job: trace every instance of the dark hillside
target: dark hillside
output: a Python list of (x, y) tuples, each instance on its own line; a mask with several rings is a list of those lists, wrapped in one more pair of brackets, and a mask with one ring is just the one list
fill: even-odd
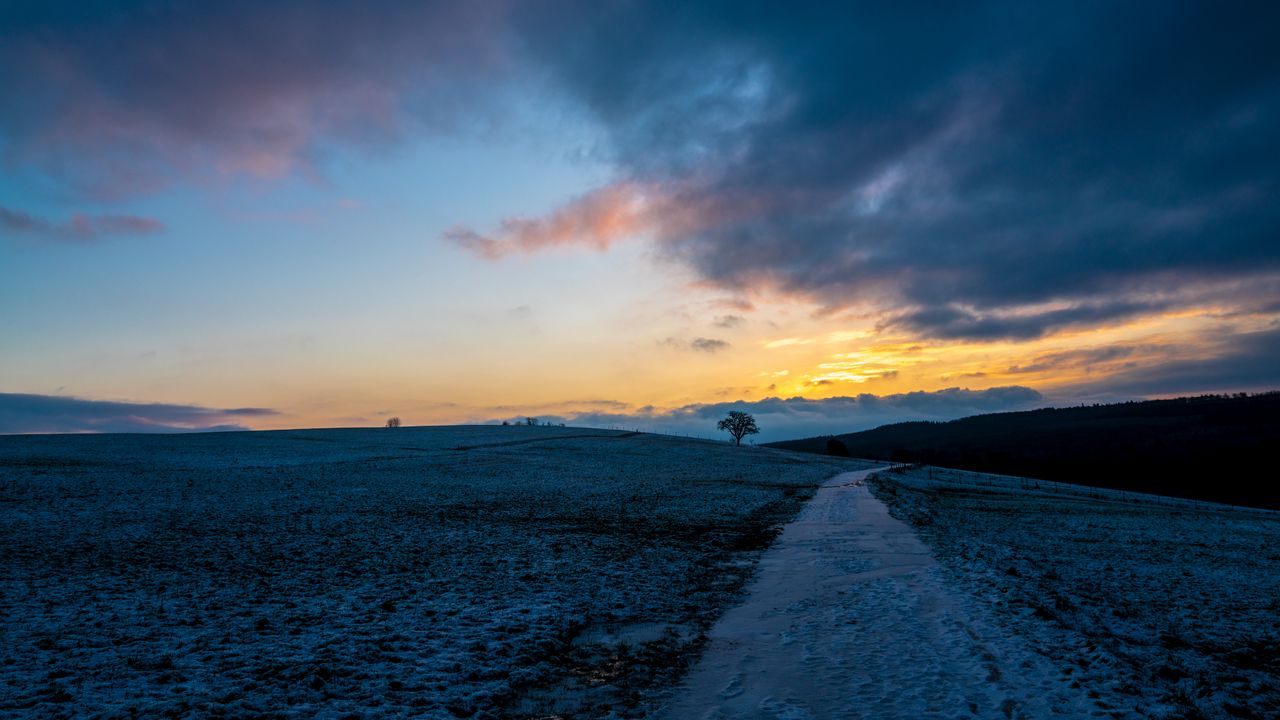
[(1280, 392), (1248, 396), (1209, 396), (973, 416), (949, 422), (912, 422), (889, 425), (864, 432), (773, 443), (774, 447), (818, 453), (839, 452), (841, 444), (853, 457), (911, 462), (1069, 482), (1280, 509), (1280, 490), (1273, 465), (1280, 450)]

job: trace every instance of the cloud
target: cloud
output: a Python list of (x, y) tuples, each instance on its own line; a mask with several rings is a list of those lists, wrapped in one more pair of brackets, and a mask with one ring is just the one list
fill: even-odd
[(746, 318), (740, 315), (731, 315), (719, 316), (715, 317), (712, 324), (716, 327), (727, 329), (734, 329), (742, 326), (746, 322)]
[(766, 342), (764, 348), (771, 349), (800, 345), (805, 345), (812, 344), (813, 340), (805, 338), (789, 337)]
[(444, 233), (444, 239), (487, 259), (495, 260), (516, 253), (528, 253), (559, 246), (580, 245), (600, 250), (608, 249), (614, 242), (643, 231), (649, 225), (647, 200), (642, 193), (630, 184), (616, 184), (601, 188), (574, 199), (543, 218), (506, 218), (496, 232), (490, 235), (482, 235), (468, 228), (455, 226)]
[(624, 411), (566, 413), (543, 419), (580, 426), (639, 428), (643, 430), (714, 437), (715, 422), (731, 410), (746, 411), (756, 417), (762, 432), (755, 440), (763, 442), (825, 434), (853, 432), (891, 423), (912, 420), (947, 420), (974, 414), (1027, 409), (1045, 404), (1045, 398), (1036, 390), (1021, 386), (1007, 386), (978, 390), (953, 388), (932, 392), (915, 392), (880, 396), (871, 394), (820, 399), (770, 397), (761, 400), (687, 405), (667, 410), (641, 408)]
[(567, 408), (578, 408), (589, 407), (603, 412), (612, 411), (622, 412), (632, 408), (631, 404), (620, 400), (604, 398), (578, 398), (538, 404), (500, 405), (487, 406), (485, 410), (493, 412), (507, 412), (524, 413), (518, 416), (522, 419), (530, 414), (544, 414), (558, 412), (562, 412)]
[(7, 393), (0, 393), (0, 434), (26, 433), (177, 432), (224, 430), (246, 430), (243, 421), (279, 414), (274, 410), (259, 408), (216, 409), (193, 405), (90, 400), (67, 396)]
[(1241, 333), (1225, 333), (1207, 344), (1212, 356), (1189, 359), (1181, 359), (1119, 372), (1102, 380), (1075, 388), (1079, 394), (1104, 394), (1120, 396), (1164, 396), (1202, 392), (1262, 391), (1280, 389), (1280, 327), (1273, 327), (1265, 330)]
[[(1187, 308), (1274, 308), (1280, 268), (1280, 165), (1280, 59), (1268, 29), (1280, 22), (1280, 5), (1257, 2), (1225, 10), (1208, 2), (1027, 3), (993, 0), (949, 8), (822, 2), (798, 9), (757, 2), (644, 3), (370, 2), (75, 3), (57, 0), (0, 7), (0, 67), (14, 69), (0, 86), (0, 132), (6, 166), (43, 173), (101, 198), (146, 192), (190, 176), (320, 174), (329, 148), (385, 148), (428, 133), (467, 134), (531, 104), (590, 117), (614, 180), (538, 217), (512, 217), (491, 228), (455, 227), (446, 239), (488, 259), (577, 245), (603, 250), (634, 234), (653, 238), (660, 257), (693, 268), (703, 283), (731, 294), (726, 310), (745, 313), (762, 296), (800, 297), (829, 311), (857, 307), (893, 326), (940, 339), (1019, 340)], [(10, 209), (2, 222), (9, 231), (63, 235), (82, 225), (97, 234), (154, 230), (145, 219), (103, 216), (48, 223)]]
[(919, 334), (941, 338), (1029, 340), (1063, 328), (1097, 326), (1144, 314), (1202, 306), (1213, 285), (1280, 274), (1280, 167), (1266, 159), (1280, 155), (1280, 61), (1264, 28), (1280, 23), (1280, 7), (1259, 3), (1225, 12), (1208, 2), (1028, 5), (999, 1), (953, 8), (877, 7), (855, 3), (781, 9), (765, 3), (611, 4), (544, 13), (526, 38), (535, 55), (606, 129), (609, 155), (626, 179), (663, 191), (648, 219), (665, 257), (692, 266), (708, 283), (733, 291), (798, 296), (831, 309), (869, 303)]
[(248, 175), (271, 178), (297, 172), (316, 173), (316, 159), (326, 144), (372, 147), (394, 142), (426, 128), (454, 131), (474, 122), (481, 95), (495, 92), (494, 71), (501, 66), (513, 75), (499, 3), (486, 0), (466, 4), (338, 0), (321, 4), (292, 0), (264, 4), (240, 0), (211, 4), (158, 4), (137, 0), (114, 3), (8, 3), (0, 11), (0, 65), (11, 70), (0, 88), (0, 129), (9, 162), (38, 169), (98, 197), (115, 197), (153, 190), (190, 175)]
[(950, 304), (942, 304), (912, 311), (885, 322), (887, 326), (903, 327), (931, 337), (943, 339), (986, 340), (1024, 340), (1035, 339), (1060, 328), (1096, 325), (1101, 323), (1118, 321), (1159, 309), (1157, 304), (1117, 300), (1116, 301), (1073, 304), (1069, 307), (1042, 311), (1009, 313), (991, 312), (984, 313)]
[(74, 214), (68, 221), (56, 223), (15, 210), (0, 206), (0, 227), (16, 233), (35, 237), (69, 241), (88, 241), (111, 235), (143, 235), (157, 233), (164, 230), (163, 224), (155, 219), (135, 216)]
[(755, 305), (748, 300), (740, 298), (725, 298), (712, 301), (712, 307), (728, 310), (732, 310), (740, 312), (751, 312), (755, 310)]
[(711, 338), (697, 337), (692, 340), (689, 345), (692, 350), (709, 353), (713, 353), (727, 349), (731, 346), (729, 342), (719, 339)]
[(713, 338), (697, 337), (689, 341), (667, 336), (662, 342), (661, 345), (677, 350), (685, 350), (710, 354), (729, 349), (732, 345), (724, 340)]
[(1149, 356), (1162, 352), (1162, 348), (1156, 347), (1146, 349), (1133, 346), (1114, 345), (1110, 346), (1053, 352), (1041, 354), (1028, 364), (1012, 366), (1006, 369), (1005, 373), (1018, 374), (1059, 371), (1072, 368), (1082, 368), (1087, 372), (1119, 360), (1126, 360), (1136, 355), (1145, 355)]

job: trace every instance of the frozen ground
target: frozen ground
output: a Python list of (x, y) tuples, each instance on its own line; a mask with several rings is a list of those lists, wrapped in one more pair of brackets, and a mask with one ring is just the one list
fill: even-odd
[(1122, 718), (1280, 718), (1280, 513), (1242, 510), (1224, 506), (957, 471), (921, 468), (884, 474), (872, 485), (897, 517), (910, 521), (938, 558), (948, 580), (971, 596), (1000, 624), (1052, 662), (1059, 677), (1077, 687), (1099, 715)]
[(355, 717), (397, 715), (432, 717), (634, 717), (663, 702), (671, 685), (699, 648), (701, 634), (739, 593), (777, 524), (793, 517), (815, 486), (854, 462), (647, 435), (554, 428), (473, 428), (348, 430), (160, 436), (2, 437), (0, 453), (0, 717)]
[(711, 630), (706, 651), (663, 716), (671, 720), (718, 719), (748, 720), (873, 718), (879, 720), (915, 720), (919, 718), (1034, 718), (1090, 716), (1085, 696), (1015, 634), (1005, 631), (942, 576), (934, 559), (909, 526), (889, 516), (885, 505), (870, 495), (863, 481), (873, 469), (842, 474), (825, 484), (765, 554), (744, 602), (728, 611)]

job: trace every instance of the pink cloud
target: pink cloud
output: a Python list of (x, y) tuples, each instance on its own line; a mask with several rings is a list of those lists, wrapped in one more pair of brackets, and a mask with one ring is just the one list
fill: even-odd
[(332, 144), (381, 147), (425, 126), (447, 126), (455, 115), (473, 115), (487, 82), (508, 60), (499, 45), (501, 18), (495, 2), (383, 5), (375, 13), (363, 3), (333, 2), (319, 5), (283, 0), (267, 4), (232, 2), (209, 5), (164, 5), (147, 12), (107, 13), (91, 22), (72, 23), (45, 17), (14, 25), (0, 44), (0, 65), (16, 71), (0, 89), (0, 128), (7, 136), (6, 161), (43, 171), (92, 196), (106, 200), (153, 191), (182, 180), (249, 176), (263, 178), (318, 174), (316, 159)]
[(619, 183), (602, 187), (575, 198), (544, 216), (537, 218), (514, 217), (503, 220), (498, 230), (487, 236), (460, 225), (444, 232), (444, 239), (488, 259), (498, 259), (517, 253), (525, 254), (562, 246), (583, 246), (602, 251), (624, 238), (645, 232), (654, 226), (655, 196), (632, 183)]
[[(713, 195), (698, 191), (692, 183), (669, 183), (663, 186), (624, 181), (597, 188), (574, 198), (539, 217), (507, 217), (494, 232), (486, 234), (465, 226), (456, 226), (444, 232), (441, 238), (488, 260), (498, 260), (517, 254), (530, 254), (558, 247), (585, 247), (604, 252), (621, 239), (643, 234), (650, 237), (664, 256), (697, 266), (705, 259), (698, 256), (705, 248), (697, 239), (718, 226), (732, 226), (778, 211), (794, 201), (799, 191), (768, 193), (749, 191)], [(792, 290), (777, 273), (750, 265), (730, 278), (702, 278), (691, 285), (715, 290), (730, 286), (740, 293), (804, 297), (805, 292)], [(742, 237), (734, 255), (755, 257), (772, 255), (780, 266), (788, 263), (787, 251), (770, 237)], [(756, 308), (747, 296), (720, 300), (716, 307), (747, 312)]]
[[(688, 252), (687, 241), (712, 227), (736, 223), (783, 209), (801, 193), (746, 191), (715, 195), (699, 191), (695, 182), (672, 182), (662, 185), (629, 181), (621, 181), (597, 188), (570, 200), (539, 217), (510, 217), (503, 219), (495, 232), (485, 234), (465, 226), (455, 226), (444, 233), (443, 238), (488, 259), (499, 259), (515, 254), (529, 254), (556, 247), (577, 246), (606, 250), (623, 237), (649, 233), (665, 251), (677, 256)], [(730, 307), (746, 310), (753, 308), (748, 300), (730, 301)], [(757, 242), (747, 239), (743, 249), (752, 249)]]

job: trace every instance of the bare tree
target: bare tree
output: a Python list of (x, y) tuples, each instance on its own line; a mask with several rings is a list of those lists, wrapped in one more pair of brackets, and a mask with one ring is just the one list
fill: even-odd
[(402, 423), (401, 419), (398, 417), (390, 417), (386, 422), (386, 428), (397, 428), (401, 427)]
[(729, 411), (726, 417), (718, 422), (717, 429), (729, 432), (735, 440), (735, 445), (740, 446), (743, 437), (750, 434), (758, 434), (760, 431), (753, 416), (741, 411)]
[(533, 417), (527, 417), (525, 423), (528, 426), (535, 426), (539, 424), (538, 419)]

